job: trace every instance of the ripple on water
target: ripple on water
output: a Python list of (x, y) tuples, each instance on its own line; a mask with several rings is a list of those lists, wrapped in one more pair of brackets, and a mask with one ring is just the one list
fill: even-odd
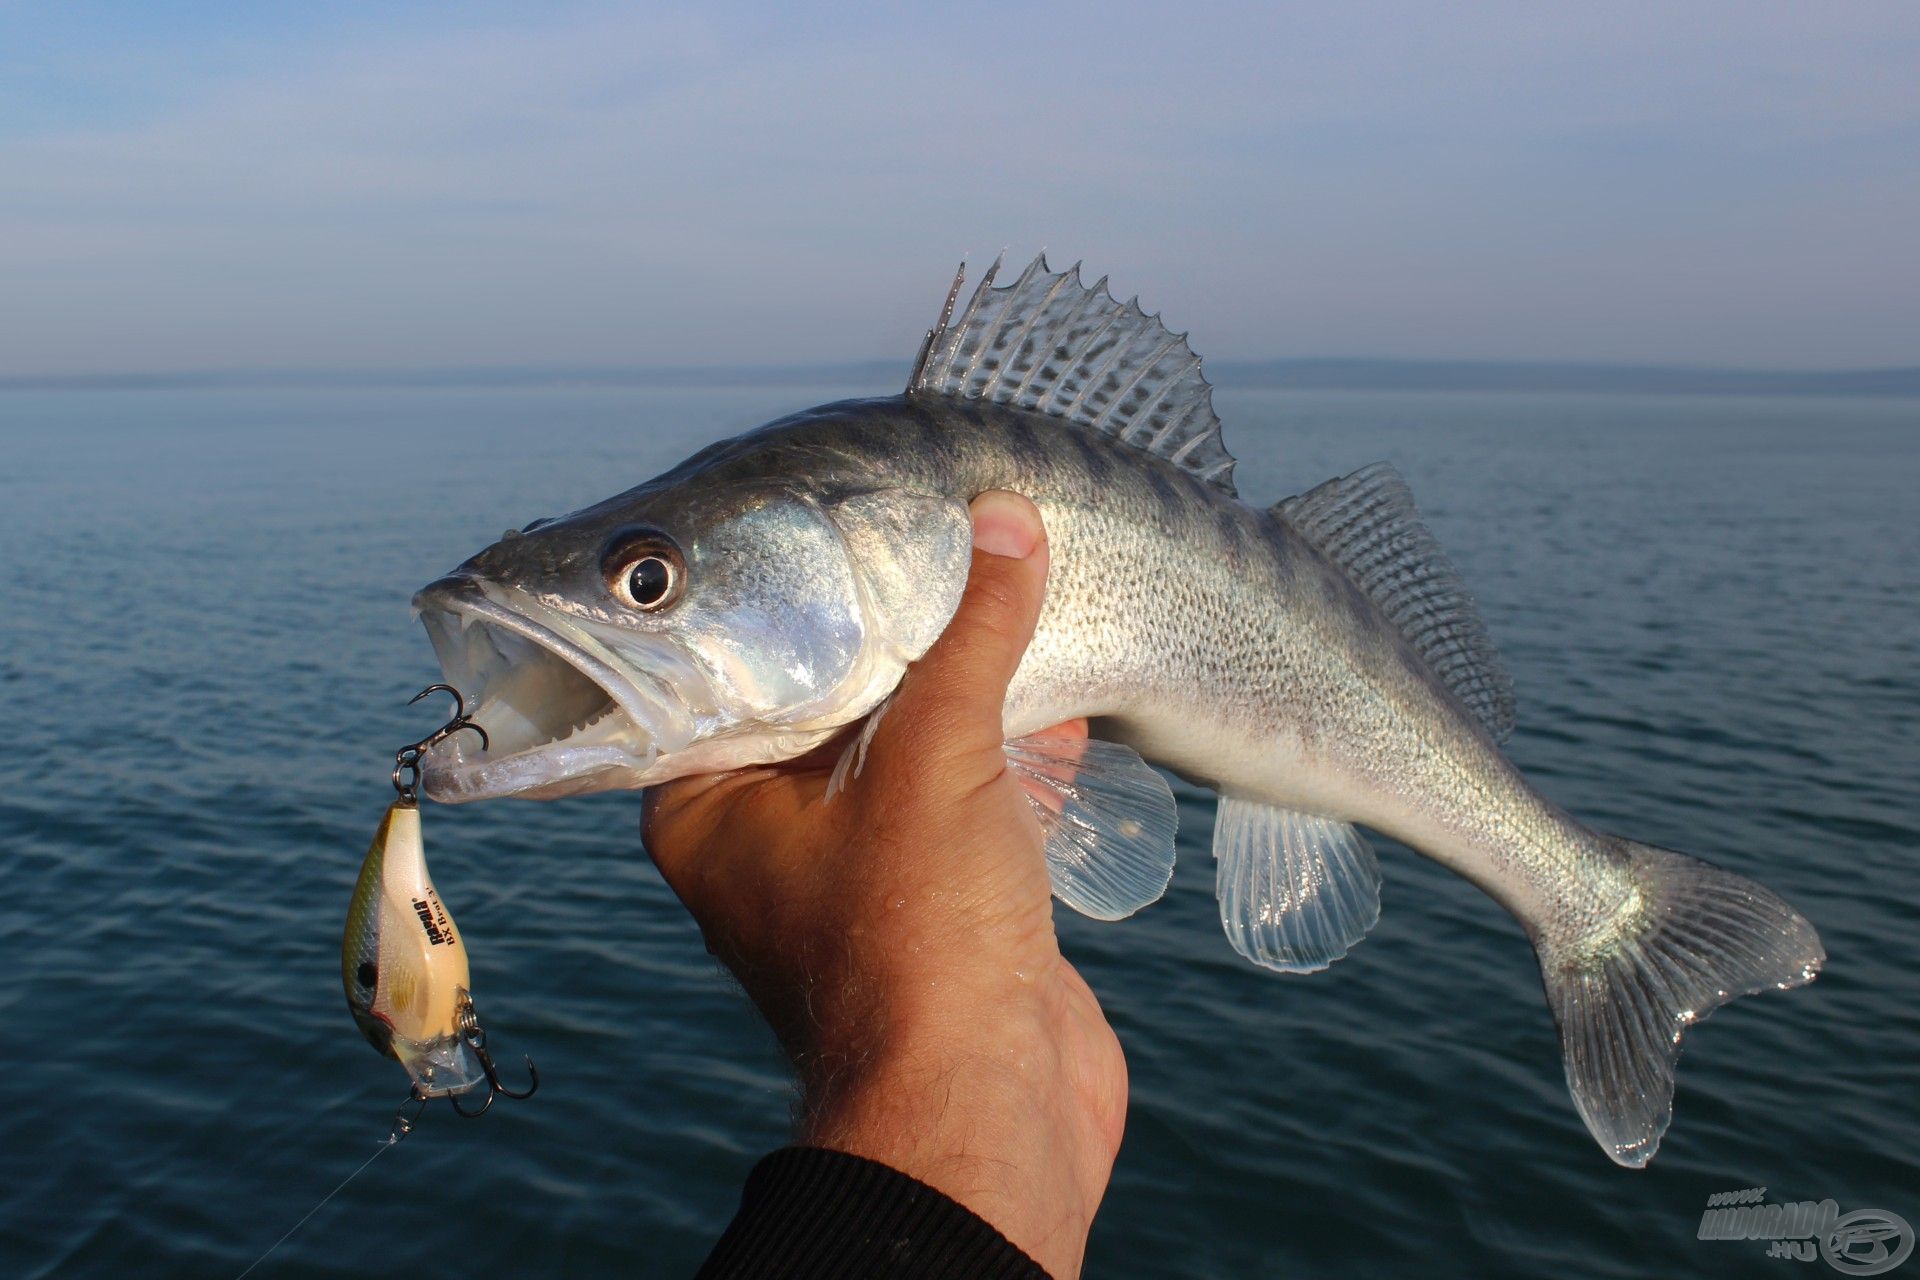
[[(1384, 843), (1384, 918), (1364, 944), (1327, 974), (1289, 979), (1248, 969), (1223, 942), (1211, 893), (1211, 800), (1181, 787), (1182, 861), (1168, 899), (1119, 926), (1065, 919), (1061, 932), (1127, 1045), (1134, 1089), (1127, 1139), (1091, 1248), (1089, 1275), (1628, 1276), (1750, 1270), (1758, 1251), (1693, 1238), (1706, 1195), (1745, 1186), (1916, 1215), (1916, 883), (1920, 526), (1908, 515), (1920, 468), (1915, 402), (1219, 393), (1247, 494), (1263, 502), (1382, 457), (1400, 466), (1481, 602), (1518, 682), (1522, 720), (1511, 753), (1558, 803), (1600, 825), (1717, 860), (1775, 886), (1819, 923), (1833, 959), (1812, 989), (1735, 1003), (1689, 1033), (1674, 1130), (1651, 1170), (1616, 1170), (1586, 1137), (1566, 1095), (1551, 1021), (1522, 931), (1473, 888)], [(402, 1074), (360, 1042), (338, 991), (337, 944), (347, 894), (382, 805), (389, 752), (423, 723), (403, 701), (434, 674), (405, 606), (411, 591), (506, 528), (604, 497), (609, 474), (642, 480), (704, 442), (820, 397), (800, 389), (746, 391), (256, 392), (10, 396), (0, 523), (11, 785), (0, 799), (0, 929), (15, 963), (0, 996), (15, 1105), (0, 1110), (0, 1273), (25, 1276), (234, 1274), (374, 1148), (402, 1091)], [(744, 1169), (784, 1137), (790, 1095), (776, 1052), (640, 851), (632, 797), (433, 811), (428, 856), (473, 948), (476, 992), (506, 1062), (532, 1052), (542, 1071), (541, 1096), (468, 1125), (437, 1109), (274, 1256), (275, 1278), (375, 1274), (476, 1257), (504, 1275), (688, 1274), (733, 1209)]]

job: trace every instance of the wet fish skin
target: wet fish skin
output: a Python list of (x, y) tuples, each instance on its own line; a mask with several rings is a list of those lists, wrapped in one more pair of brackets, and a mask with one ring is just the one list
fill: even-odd
[[(618, 529), (640, 525), (685, 532), (727, 504), (707, 495), (785, 486), (817, 507), (877, 487), (941, 496), (956, 513), (985, 489), (1020, 491), (1038, 504), (1048, 531), (1052, 569), (1037, 632), (1010, 688), (1005, 719), (1010, 739), (1081, 714), (1100, 719), (1102, 733), (1187, 777), (1222, 792), (1366, 823), (1461, 872), (1542, 932), (1575, 936), (1623, 897), (1622, 860), (1537, 794), (1348, 578), (1274, 516), (1234, 500), (1162, 460), (1053, 420), (996, 406), (918, 402), (893, 397), (821, 406), (697, 458), (628, 496), (500, 544), (462, 568), (459, 574), (527, 585), (572, 576), (586, 593), (599, 583), (595, 550)], [(952, 582), (913, 601), (910, 616), (873, 620), (883, 634), (937, 635), (959, 595)], [(798, 754), (869, 712), (891, 682), (868, 686), (790, 748)], [(649, 784), (711, 767), (698, 758), (654, 773)], [(1581, 865), (1541, 850), (1581, 847)]]
[[(1644, 1164), (1666, 1128), (1679, 1033), (1735, 994), (1808, 981), (1825, 958), (1811, 925), (1764, 888), (1693, 859), (1588, 830), (1534, 790), (1502, 754), (1490, 730), (1474, 648), (1408, 627), (1472, 632), (1415, 514), (1363, 473), (1347, 479), (1367, 512), (1330, 529), (1311, 493), (1267, 512), (1237, 502), (1209, 455), (1183, 365), (1158, 363), (1174, 344), (1144, 330), (1142, 365), (1098, 413), (1078, 419), (994, 399), (1029, 352), (1014, 399), (1050, 405), (1060, 389), (1036, 390), (1107, 330), (1147, 321), (1031, 268), (1014, 289), (1029, 346), (978, 344), (1001, 355), (961, 362), (979, 294), (945, 350), (959, 390), (824, 405), (712, 447), (642, 487), (498, 543), (416, 597), (450, 680), (485, 686), (477, 718), (506, 743), (495, 759), (450, 743), (428, 761), (426, 788), (438, 799), (568, 795), (799, 755), (871, 713), (951, 616), (968, 566), (966, 502), (988, 488), (1020, 491), (1040, 506), (1052, 551), (1047, 603), (1006, 701), (1009, 739), (1072, 717), (1223, 796), (1215, 843), (1228, 937), (1256, 962), (1296, 970), (1323, 967), (1361, 937), (1377, 912), (1377, 871), (1351, 823), (1382, 831), (1466, 877), (1515, 914), (1535, 944), (1581, 1115), (1616, 1162)], [(685, 557), (684, 598), (654, 613), (621, 604), (609, 551), (638, 530), (658, 531)], [(559, 703), (588, 723), (553, 746)], [(1304, 920), (1304, 948), (1275, 951), (1271, 937)], [(1183, 404), (1167, 425), (1148, 420), (1155, 404)], [(1338, 541), (1353, 531), (1380, 574)], [(1146, 426), (1106, 421), (1130, 403)]]

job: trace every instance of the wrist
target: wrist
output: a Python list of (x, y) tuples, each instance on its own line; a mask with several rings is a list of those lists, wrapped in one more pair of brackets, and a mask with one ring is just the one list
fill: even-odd
[(1078, 1032), (1062, 1022), (1062, 1008), (1042, 984), (1019, 980), (1013, 989), (888, 1002), (885, 1021), (867, 1021), (844, 1037), (828, 1037), (800, 1068), (802, 1092), (800, 1141), (874, 1159), (926, 1183), (970, 1208), (1059, 1278), (1077, 1274), (1086, 1236), (1109, 1177), (1118, 1142), (1117, 1120), (1091, 1107), (1071, 1052)]

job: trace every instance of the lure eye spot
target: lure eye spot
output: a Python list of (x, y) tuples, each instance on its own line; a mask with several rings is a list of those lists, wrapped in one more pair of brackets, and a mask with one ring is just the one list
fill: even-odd
[(371, 961), (363, 961), (358, 967), (355, 975), (359, 986), (370, 990), (375, 986), (377, 978), (377, 968)]

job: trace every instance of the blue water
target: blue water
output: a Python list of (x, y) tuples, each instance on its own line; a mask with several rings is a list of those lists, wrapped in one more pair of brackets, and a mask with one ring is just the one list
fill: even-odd
[[(1390, 845), (1381, 925), (1331, 972), (1289, 980), (1245, 966), (1224, 944), (1212, 905), (1208, 799), (1183, 791), (1182, 865), (1167, 901), (1118, 926), (1064, 918), (1065, 946), (1104, 1001), (1128, 1052), (1134, 1086), (1127, 1138), (1089, 1254), (1090, 1276), (1790, 1274), (1757, 1243), (1694, 1239), (1707, 1195), (1746, 1187), (1920, 1218), (1920, 804), (1920, 401), (1226, 392), (1218, 399), (1247, 495), (1263, 502), (1382, 457), (1399, 464), (1481, 601), (1518, 681), (1522, 715), (1511, 753), (1551, 796), (1598, 826), (1710, 857), (1777, 888), (1818, 924), (1832, 959), (1813, 988), (1738, 1002), (1689, 1035), (1674, 1128), (1650, 1171), (1616, 1169), (1586, 1135), (1565, 1092), (1553, 1029), (1520, 928), (1468, 885)], [(18, 393), (0, 396), (0, 885), (5, 1102), (0, 1112), (0, 1276), (233, 1276), (376, 1147), (405, 1083), (354, 1031), (338, 987), (337, 952), (347, 893), (388, 792), (390, 752), (437, 721), (404, 700), (437, 673), (405, 606), (412, 590), (500, 533), (646, 478), (706, 441), (827, 396), (765, 386), (751, 390)], [(505, 1061), (534, 1053), (546, 1082), (537, 1098), (468, 1124), (436, 1108), (254, 1274), (271, 1278), (417, 1273), (540, 1277), (687, 1274), (731, 1213), (743, 1172), (784, 1137), (789, 1096), (774, 1045), (721, 974), (639, 848), (635, 796), (428, 809), (435, 877), (474, 950), (476, 993)]]

